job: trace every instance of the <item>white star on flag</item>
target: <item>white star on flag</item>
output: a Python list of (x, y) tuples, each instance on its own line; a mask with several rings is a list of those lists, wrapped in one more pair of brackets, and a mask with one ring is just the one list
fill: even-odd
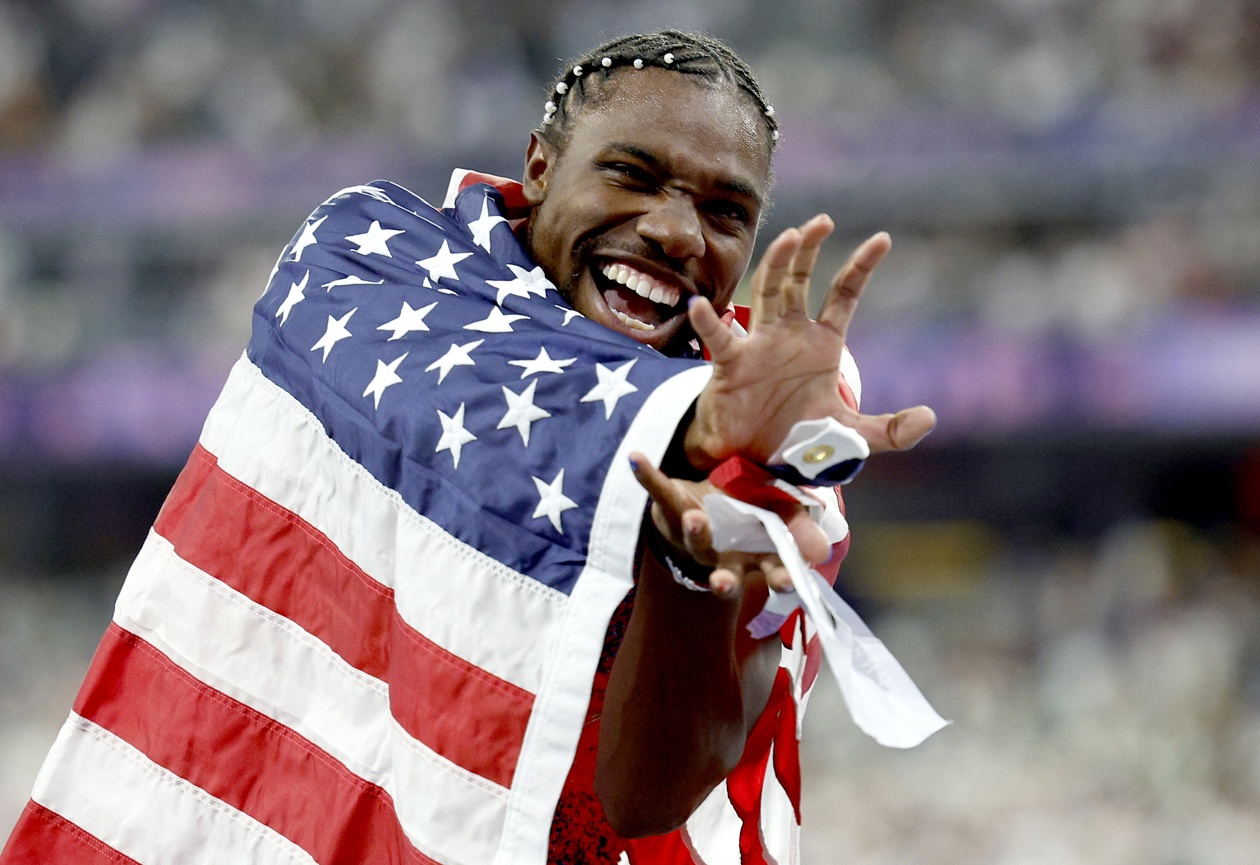
[(477, 438), (463, 426), (465, 409), (465, 404), (461, 403), (453, 418), (438, 410), (443, 432), (434, 454), (447, 450), (452, 453), (455, 469), (458, 465), (463, 445)]
[(507, 333), (512, 332), (512, 322), (528, 319), (526, 315), (506, 314), (497, 306), (491, 308), (488, 315), (485, 319), (465, 325), (462, 329), (490, 333)]
[(562, 489), (564, 474), (564, 469), (560, 469), (555, 479), (549, 484), (537, 477), (531, 475), (540, 496), (540, 501), (533, 513), (533, 518), (547, 517), (557, 532), (563, 533), (560, 517), (564, 511), (577, 507), (577, 503), (564, 495)]
[(520, 434), (524, 445), (528, 447), (531, 424), (540, 419), (551, 417), (550, 413), (536, 406), (533, 401), (537, 380), (535, 380), (519, 395), (504, 386), (502, 390), (508, 406), (508, 410), (495, 429), (515, 427)]
[(448, 350), (443, 356), (426, 367), (425, 372), (439, 370), (439, 377), (439, 385), (454, 366), (475, 366), (475, 362), (470, 357), (471, 351), (480, 346), (485, 341), (480, 339), (461, 345), (452, 344)]
[(564, 314), (564, 318), (561, 324), (562, 327), (567, 326), (574, 317), (583, 317), (581, 313), (573, 309), (560, 305), (555, 305), (557, 309), (560, 309)]
[(379, 285), (383, 284), (384, 280), (372, 281), (367, 280), (357, 275), (352, 274), (337, 280), (331, 281), (322, 285), (329, 293), (333, 287), (339, 287), (359, 285)]
[(470, 256), (474, 253), (451, 253), (449, 246), (449, 242), (444, 239), (440, 248), (436, 254), (429, 258), (417, 261), (416, 264), (426, 269), (433, 280), (448, 278), (459, 281), (454, 265)]
[(419, 309), (413, 309), (407, 301), (403, 301), (401, 311), (397, 317), (377, 327), (377, 330), (386, 331), (393, 330), (392, 334), (387, 341), (394, 341), (406, 334), (417, 331), (427, 331), (431, 329), (423, 322), (425, 318), (438, 304), (435, 302)]
[(281, 318), (281, 327), (285, 324), (290, 313), (295, 306), (305, 299), (304, 292), (309, 279), (310, 272), (308, 269), (300, 283), (293, 283), (286, 298), (277, 310), (275, 317)]
[(489, 214), (488, 209), (489, 198), (483, 198), (481, 214), (479, 218), (468, 223), (468, 227), (472, 233), (474, 243), (490, 252), (492, 244), (490, 240), (492, 229), (497, 225), (508, 221), (502, 216)]
[(526, 298), (530, 296), (530, 286), (518, 277), (510, 280), (486, 280), (487, 285), (497, 289), (496, 304), (501, 306), (505, 298), (509, 296)]
[(322, 337), (312, 346), (311, 351), (323, 349), (322, 362), (326, 362), (330, 352), (337, 342), (352, 335), (345, 326), (357, 310), (357, 307), (352, 309), (338, 320), (329, 314), (326, 331)]
[(374, 407), (379, 409), (381, 397), (385, 389), (403, 381), (396, 373), (397, 368), (410, 352), (406, 352), (388, 364), (379, 359), (375, 375), (362, 396), (374, 395)]
[(536, 266), (529, 270), (509, 262), (508, 267), (515, 275), (517, 279), (525, 283), (527, 290), (532, 294), (543, 297), (548, 290), (555, 290), (554, 285), (547, 279), (541, 266)]
[(541, 347), (537, 357), (531, 360), (516, 360), (508, 361), (509, 365), (522, 367), (521, 380), (531, 375), (542, 373), (562, 373), (563, 369), (575, 362), (576, 358), (562, 359), (551, 359), (545, 347)]
[(612, 370), (601, 364), (595, 365), (599, 383), (581, 398), (580, 402), (603, 401), (607, 419), (611, 418), (611, 414), (620, 398), (635, 392), (639, 389), (627, 381), (627, 375), (638, 359), (633, 359)]
[(315, 232), (319, 227), (328, 217), (324, 216), (313, 222), (305, 224), (299, 237), (294, 243), (292, 261), (300, 261), (303, 252), (309, 246), (317, 244), (317, 240), (315, 236)]
[(393, 258), (387, 246), (388, 240), (405, 232), (401, 230), (382, 228), (380, 222), (374, 220), (366, 233), (345, 237), (347, 241), (359, 245), (354, 252), (361, 255), (377, 254)]

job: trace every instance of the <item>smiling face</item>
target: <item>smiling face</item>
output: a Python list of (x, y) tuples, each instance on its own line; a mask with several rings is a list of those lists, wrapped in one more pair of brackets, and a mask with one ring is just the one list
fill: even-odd
[(766, 129), (751, 101), (732, 84), (661, 69), (619, 71), (602, 84), (608, 93), (574, 118), (561, 151), (535, 132), (526, 158), (524, 191), (533, 209), (528, 226), (528, 244), (533, 257), (572, 306), (588, 318), (663, 351), (692, 336), (685, 317), (688, 299), (696, 294), (708, 298), (720, 312), (727, 306), (749, 262), (769, 186), (770, 148)]

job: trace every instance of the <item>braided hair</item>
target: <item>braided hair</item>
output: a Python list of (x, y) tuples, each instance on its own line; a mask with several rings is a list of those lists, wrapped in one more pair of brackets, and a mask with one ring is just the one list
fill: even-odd
[(674, 30), (662, 30), (652, 33), (631, 35), (609, 41), (574, 59), (553, 82), (542, 122), (536, 130), (559, 151), (563, 150), (574, 119), (585, 108), (597, 107), (607, 99), (608, 91), (603, 85), (611, 76), (623, 70), (655, 67), (704, 78), (715, 82), (724, 81), (734, 85), (751, 99), (763, 121), (773, 149), (779, 137), (779, 126), (772, 107), (767, 101), (749, 66), (729, 45), (711, 36)]

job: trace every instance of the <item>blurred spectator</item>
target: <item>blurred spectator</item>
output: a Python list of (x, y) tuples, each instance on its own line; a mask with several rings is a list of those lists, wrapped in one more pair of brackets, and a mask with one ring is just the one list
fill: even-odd
[[(1178, 143), (1214, 112), (1235, 111), (1233, 147), (1260, 151), (1254, 109), (1237, 108), (1260, 100), (1260, 14), (1249, 0), (1087, 3), (1082, 0), (1000, 0), (920, 2), (784, 0), (771, 12), (755, 3), (582, 4), (378, 0), (348, 5), (325, 0), (198, 4), (152, 0), (55, 0), (0, 7), (0, 160), (50, 153), (61, 170), (101, 172), (177, 144), (241, 151), (265, 158), (353, 141), (378, 141), (418, 163), (448, 163), (464, 151), (503, 154), (510, 172), (544, 98), (540, 84), (572, 46), (609, 33), (669, 24), (713, 30), (736, 40), (761, 71), (782, 115), (789, 146), (800, 122), (851, 136), (842, 155), (857, 189), (869, 188), (880, 202), (878, 227), (891, 228), (900, 245), (882, 276), (875, 313), (925, 321), (972, 319), (1020, 334), (1055, 331), (1095, 341), (1182, 307), (1253, 304), (1260, 293), (1260, 171), (1240, 169), (1255, 159), (1215, 157), (1209, 141)], [(13, 279), (27, 286), (7, 303), (33, 312), (45, 303), (20, 296), (52, 290), (70, 300), (92, 290), (73, 273), (53, 284), (19, 268)], [(794, 219), (798, 183), (784, 185), (777, 210)], [(1029, 188), (1012, 200), (1008, 171), (1021, 171)], [(199, 296), (207, 283), (198, 281), (162, 289)], [(12, 243), (20, 248), (40, 241), (13, 225)], [(60, 343), (55, 338), (24, 341), (32, 352)], [(887, 186), (871, 173), (883, 165), (899, 185)], [(286, 213), (275, 236), (289, 232), (295, 215)], [(1017, 230), (1008, 231), (1000, 215), (1011, 208)], [(1161, 199), (1172, 215), (1151, 211)], [(120, 266), (143, 273), (143, 261)]]
[(1246, 865), (1260, 846), (1260, 698), (1260, 598), (1252, 574), (1232, 572), (1208, 539), (1177, 523), (1131, 523), (1118, 526), (1095, 546), (1011, 547), (994, 561), (984, 581), (964, 593), (897, 604), (874, 626), (954, 724), (908, 755), (891, 754), (866, 740), (848, 722), (837, 693), (825, 677), (813, 699), (803, 740), (807, 766), (804, 861), (955, 863), (981, 862), (1107, 865), (1195, 863)]
[[(640, 2), (545, 0), (5, 0), (0, 3), (0, 443), (34, 428), (80, 456), (99, 438), (125, 438), (127, 457), (156, 464), (179, 448), (150, 428), (177, 415), (195, 436), (201, 390), (211, 394), (250, 330), (250, 309), (287, 237), (321, 195), (384, 173), (433, 199), (452, 163), (512, 174), (546, 97), (545, 84), (562, 58), (604, 36), (667, 25), (709, 30), (737, 44), (760, 74), (784, 124), (784, 151), (770, 232), (825, 205), (844, 231), (819, 268), (834, 271), (849, 239), (886, 227), (896, 244), (862, 303), (866, 333), (911, 332), (916, 347), (961, 323), (989, 335), (1007, 359), (1022, 345), (1060, 340), (1096, 349), (1200, 315), (1255, 315), (1260, 302), (1260, 12), (1257, 0), (830, 0)], [(1139, 520), (1113, 525), (1097, 543), (1063, 539), (999, 545), (916, 598), (912, 571), (897, 577), (902, 595), (861, 598), (881, 613), (872, 624), (954, 725), (908, 755), (881, 750), (854, 731), (825, 676), (806, 722), (805, 862), (1242, 865), (1260, 849), (1260, 616), (1255, 539), (1209, 536), (1180, 523)], [(0, 554), (0, 835), (6, 837), (106, 620), (119, 573), (33, 578), (5, 571)], [(11, 412), (12, 381), (62, 384), (109, 420), (101, 429), (80, 429), (57, 410)], [(1251, 459), (1238, 486), (1240, 523), (1254, 534), (1260, 523), (1260, 458)], [(997, 376), (1011, 407), (1043, 396), (1014, 361)], [(1260, 381), (1260, 366), (1235, 350), (1210, 377)], [(887, 571), (846, 577), (855, 592), (894, 584)], [(969, 394), (978, 384), (967, 369), (939, 380)], [(1002, 416), (983, 395), (971, 393), (981, 422)], [(855, 556), (879, 535), (856, 527)], [(26, 458), (6, 452), (2, 470)]]

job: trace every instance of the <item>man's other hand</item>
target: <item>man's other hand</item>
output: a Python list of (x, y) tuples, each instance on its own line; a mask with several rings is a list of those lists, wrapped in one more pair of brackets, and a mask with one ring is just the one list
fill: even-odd
[[(689, 481), (670, 478), (638, 452), (630, 456), (636, 478), (652, 498), (651, 516), (654, 527), (645, 527), (645, 531), (656, 531), (672, 551), (671, 558), (698, 563), (711, 571), (708, 581), (709, 588), (721, 597), (735, 599), (743, 595), (747, 589), (762, 583), (779, 592), (791, 590), (791, 580), (779, 557), (772, 553), (718, 552), (713, 547), (708, 515), (704, 509), (704, 496), (722, 492), (708, 481)], [(825, 561), (832, 551), (821, 528), (815, 524), (803, 506), (797, 505), (778, 512), (789, 528), (803, 557), (813, 565)]]

